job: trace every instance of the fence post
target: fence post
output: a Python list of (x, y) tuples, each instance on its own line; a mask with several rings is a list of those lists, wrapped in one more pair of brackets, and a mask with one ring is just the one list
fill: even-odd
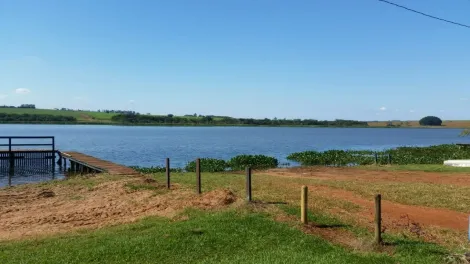
[(247, 197), (247, 201), (250, 202), (252, 201), (252, 187), (251, 180), (252, 172), (250, 167), (246, 167), (246, 187)]
[(375, 159), (375, 165), (378, 165), (378, 155), (376, 151), (374, 155)]
[(200, 194), (202, 193), (201, 186), (201, 177), (200, 162), (200, 158), (197, 158), (196, 161), (196, 173), (197, 187), (196, 185), (197, 189), (197, 193)]
[(306, 186), (302, 186), (301, 193), (301, 221), (303, 224), (307, 224), (308, 222), (307, 210), (308, 206), (308, 187)]
[(375, 197), (375, 242), (378, 246), (379, 245), (382, 243), (381, 230), (381, 195), (379, 194), (378, 193)]
[(392, 162), (392, 157), (390, 153), (388, 155), (388, 162), (391, 166)]
[(167, 184), (167, 188), (170, 189), (170, 159), (168, 158), (166, 158), (166, 174)]

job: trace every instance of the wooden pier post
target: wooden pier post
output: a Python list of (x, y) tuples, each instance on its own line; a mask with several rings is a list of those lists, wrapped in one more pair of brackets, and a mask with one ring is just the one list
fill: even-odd
[(197, 158), (196, 161), (196, 178), (197, 184), (196, 182), (197, 193), (200, 194), (202, 193), (201, 182), (201, 177), (200, 162), (200, 158)]
[(379, 194), (378, 193), (375, 197), (375, 242), (378, 246), (379, 245), (382, 243), (381, 230), (381, 195)]
[(170, 189), (170, 159), (168, 158), (166, 158), (166, 163), (165, 161), (166, 167), (166, 174), (167, 184), (167, 188)]

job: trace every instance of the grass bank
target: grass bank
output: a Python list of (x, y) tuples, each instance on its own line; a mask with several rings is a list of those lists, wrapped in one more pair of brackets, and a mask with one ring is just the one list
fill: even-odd
[(276, 222), (265, 215), (257, 213), (243, 213), (232, 211), (214, 213), (190, 212), (185, 221), (171, 221), (152, 217), (139, 221), (138, 223), (78, 234), (55, 237), (39, 240), (5, 243), (0, 243), (0, 263), (7, 263), (113, 263), (288, 263), (427, 263), (441, 263), (447, 252), (443, 249), (437, 246), (420, 242), (393, 240), (398, 254), (392, 256), (382, 253), (358, 253), (333, 245), (318, 237), (308, 235), (286, 224)]
[[(445, 245), (452, 239), (449, 247), (427, 242), (427, 238), (413, 235), (410, 231), (387, 229), (384, 236), (387, 246), (376, 248), (371, 245), (373, 233), (362, 205), (331, 195), (332, 191), (345, 190), (353, 192), (367, 200), (371, 200), (377, 191), (382, 192), (384, 200), (409, 204), (422, 204), (460, 210), (451, 204), (469, 208), (470, 202), (466, 197), (468, 186), (451, 186), (454, 180), (462, 178), (465, 174), (440, 174), (450, 182), (422, 183), (413, 172), (402, 173), (398, 170), (392, 172), (398, 174), (388, 175), (389, 171), (352, 169), (330, 169), (322, 167), (310, 169), (314, 172), (311, 176), (305, 170), (291, 174), (291, 169), (281, 170), (279, 175), (272, 171), (255, 172), (253, 178), (253, 191), (255, 203), (248, 205), (241, 201), (228, 207), (206, 210), (186, 209), (169, 218), (152, 216), (143, 218), (134, 223), (103, 227), (96, 230), (75, 230), (68, 233), (40, 238), (0, 242), (0, 263), (288, 263), (446, 263), (446, 259), (457, 262), (460, 255), (452, 255), (452, 251), (462, 253), (462, 247), (452, 245), (466, 240), (466, 235), (445, 230), (424, 229), (427, 234), (434, 236)], [(169, 201), (194, 199), (195, 179), (194, 173), (172, 173), (172, 183), (175, 189), (169, 191), (160, 189), (166, 181), (163, 172), (132, 179), (122, 176), (77, 177), (67, 180), (14, 187), (22, 194), (33, 191), (33, 202), (43, 201), (42, 205), (51, 204), (52, 200), (37, 200), (35, 190), (50, 190), (56, 193), (55, 197), (43, 199), (58, 199), (69, 209), (95, 205), (99, 201), (103, 202), (92, 209), (102, 217), (109, 217), (109, 214), (100, 214), (100, 206), (108, 207), (117, 204), (116, 212), (127, 210), (123, 203), (127, 203), (133, 211), (139, 208), (148, 209), (158, 207), (164, 196)], [(202, 179), (203, 193), (228, 188), (240, 199), (244, 199), (245, 175), (236, 173), (204, 173)], [(298, 224), (299, 212), (298, 200), (300, 185), (308, 185), (311, 191), (309, 195), (309, 217), (313, 226), (303, 226)], [(48, 219), (54, 217), (58, 209), (40, 212)], [(194, 196), (172, 197), (188, 189)], [(23, 197), (18, 197), (21, 208), (26, 205)], [(11, 189), (0, 189), (0, 199), (5, 197), (4, 192)], [(457, 194), (441, 202), (451, 191)], [(119, 197), (109, 202), (109, 194)], [(135, 182), (118, 184), (122, 180)], [(405, 182), (408, 176), (413, 183)], [(63, 218), (56, 218), (60, 225)], [(65, 203), (74, 203), (70, 207)], [(12, 194), (9, 199), (16, 199)], [(77, 215), (84, 215), (78, 210)], [(67, 212), (67, 217), (74, 212)], [(387, 215), (384, 220), (392, 216)]]

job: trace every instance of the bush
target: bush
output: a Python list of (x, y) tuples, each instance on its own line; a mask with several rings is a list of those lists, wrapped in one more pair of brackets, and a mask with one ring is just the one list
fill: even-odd
[[(226, 170), (228, 166), (226, 161), (225, 160), (210, 158), (201, 158), (200, 160), (201, 172), (222, 172)], [(185, 166), (185, 170), (188, 172), (195, 172), (196, 170), (196, 163), (195, 161), (191, 161)]]
[(276, 158), (263, 155), (240, 155), (233, 157), (228, 163), (228, 164), (231, 169), (236, 171), (243, 170), (247, 167), (251, 167), (253, 169), (262, 169), (275, 168), (277, 167), (279, 163), (277, 159)]
[(333, 166), (358, 165), (370, 165), (375, 164), (375, 154), (377, 155), (377, 164), (389, 164), (389, 154), (391, 159), (391, 163), (400, 165), (415, 164), (442, 164), (445, 160), (456, 159), (466, 159), (470, 158), (470, 149), (462, 148), (456, 145), (436, 145), (438, 146), (420, 147), (401, 147), (380, 152), (374, 153), (373, 151), (354, 151), (332, 150), (323, 152), (309, 151), (294, 153), (290, 154), (286, 159), (297, 162), (304, 166), (322, 165)]
[(440, 118), (433, 116), (427, 116), (423, 118), (419, 121), (419, 124), (422, 126), (441, 126), (442, 124), (442, 120)]

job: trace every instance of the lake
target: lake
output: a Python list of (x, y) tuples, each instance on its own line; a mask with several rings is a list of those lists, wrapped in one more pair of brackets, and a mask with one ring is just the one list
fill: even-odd
[(401, 128), (397, 129), (387, 128), (303, 128), (281, 127), (146, 127), (86, 125), (0, 125), (0, 136), (55, 136), (56, 142), (56, 149), (63, 151), (76, 151), (125, 165), (152, 166), (163, 165), (166, 157), (171, 158), (172, 167), (183, 167), (187, 162), (199, 157), (206, 157), (227, 159), (240, 154), (262, 154), (277, 157), (281, 163), (287, 162), (286, 156), (294, 152), (309, 150), (348, 149), (369, 149), (378, 150), (402, 146), (424, 146), (460, 142), (465, 139), (457, 137), (462, 129), (409, 129)]

